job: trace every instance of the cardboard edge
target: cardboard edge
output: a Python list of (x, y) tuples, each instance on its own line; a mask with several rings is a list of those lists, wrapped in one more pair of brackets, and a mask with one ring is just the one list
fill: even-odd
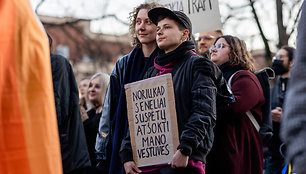
[[(177, 126), (177, 115), (176, 111), (175, 98), (174, 94), (173, 83), (172, 78), (167, 78), (168, 94), (169, 95), (168, 98), (173, 100), (171, 101), (169, 101), (170, 107), (170, 111), (169, 109), (170, 114), (171, 124), (171, 128), (175, 127), (178, 128), (172, 131), (172, 135), (173, 139), (172, 138), (173, 144), (173, 150), (174, 150), (173, 154), (175, 154), (176, 150), (179, 145), (178, 124)], [(174, 138), (177, 137), (177, 139)]]
[(150, 81), (150, 83), (154, 83), (156, 81), (160, 81), (162, 79), (166, 79), (170, 77), (172, 78), (172, 77), (171, 73), (167, 73), (169, 74), (164, 74), (164, 75), (153, 77), (146, 79), (130, 83), (124, 85), (125, 89), (128, 88), (130, 88), (136, 85), (146, 83), (148, 81)]
[[(135, 128), (133, 123), (134, 119), (132, 118), (133, 116), (133, 110), (128, 108), (133, 108), (132, 103), (132, 93), (130, 88), (126, 88), (125, 90), (126, 94), (127, 105), (128, 117), (129, 127), (130, 135), (132, 150), (134, 152), (136, 151), (136, 147), (135, 140), (136, 142), (135, 133)], [(138, 159), (135, 152), (134, 154), (133, 152), (133, 159), (136, 165), (138, 164)]]

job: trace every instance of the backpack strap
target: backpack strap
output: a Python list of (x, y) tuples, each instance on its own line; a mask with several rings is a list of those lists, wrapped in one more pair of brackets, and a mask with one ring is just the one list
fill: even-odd
[[(258, 123), (253, 115), (250, 110), (246, 112), (246, 114), (251, 122), (254, 126), (257, 131), (258, 133), (260, 129), (260, 127)], [(239, 72), (243, 70), (238, 70), (240, 71), (237, 71), (231, 75), (228, 81), (228, 86), (230, 90), (231, 88), (231, 84), (232, 78)]]
[(240, 71), (237, 71), (231, 75), (227, 83), (228, 83), (228, 86), (230, 90), (231, 88), (231, 84), (232, 78), (239, 72), (243, 70), (238, 70)]
[(255, 74), (260, 74), (258, 73), (265, 72), (266, 73), (269, 79), (269, 80), (273, 80), (275, 77), (275, 73), (273, 69), (269, 67), (266, 67), (262, 69), (255, 72)]
[(258, 123), (251, 112), (250, 111), (250, 110), (246, 112), (246, 114), (254, 126), (259, 133), (260, 127)]

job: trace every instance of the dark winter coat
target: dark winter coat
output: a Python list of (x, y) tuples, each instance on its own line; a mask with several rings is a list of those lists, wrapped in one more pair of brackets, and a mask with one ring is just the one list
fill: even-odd
[[(288, 78), (283, 79), (285, 78), (278, 77), (277, 81), (275, 85), (271, 90), (271, 108), (272, 110), (276, 108), (276, 107), (280, 107), (283, 108), (283, 106), (285, 98), (288, 85)], [(283, 142), (282, 141), (280, 137), (280, 123), (278, 122), (274, 122), (273, 120), (273, 135), (271, 141), (269, 145), (269, 149), (268, 154), (274, 157), (279, 159), (279, 160), (284, 162), (285, 161), (284, 157), (280, 154), (280, 147)]]
[(63, 169), (64, 173), (68, 173), (78, 169), (84, 168), (90, 166), (90, 161), (82, 122), (79, 107), (79, 98), (78, 89), (73, 72), (71, 65), (67, 59), (59, 55), (55, 55), (51, 54), (51, 59), (52, 75), (56, 109), (61, 150)]
[(90, 157), (91, 162), (93, 167), (96, 166), (95, 149), (96, 135), (97, 137), (98, 128), (101, 115), (101, 113), (96, 113), (96, 110), (93, 108), (87, 111), (88, 119), (83, 122), (85, 134), (86, 136), (86, 140)]
[[(222, 93), (225, 100), (231, 100), (232, 95), (227, 90), (225, 81), (219, 68), (212, 62), (208, 59), (197, 55), (191, 50), (195, 47), (190, 47), (189, 41), (180, 45), (181, 46), (172, 52), (168, 53), (168, 55), (158, 55), (163, 56), (163, 60), (170, 58), (176, 61), (176, 63), (171, 72), (173, 80), (178, 128), (180, 145), (176, 149), (183, 149), (184, 153), (189, 156), (191, 160), (195, 160), (205, 162), (206, 155), (212, 146), (213, 138), (213, 127), (215, 126), (216, 116), (216, 104), (217, 92)], [(128, 136), (122, 144), (120, 155), (123, 162), (132, 160), (132, 152), (129, 138)], [(155, 67), (151, 67), (146, 74), (144, 78), (154, 77), (159, 71)], [(186, 43), (187, 48), (183, 48)]]
[[(240, 71), (232, 78), (231, 89), (235, 97), (236, 101), (228, 106), (218, 108), (217, 121), (216, 127), (214, 128), (215, 138), (211, 152), (208, 154), (207, 159), (206, 174), (218, 174), (222, 173), (233, 174), (261, 174), (263, 170), (263, 147), (260, 135), (246, 114), (246, 112), (250, 110), (258, 123), (261, 124), (262, 120), (262, 107), (264, 104), (265, 100), (260, 83), (255, 75), (248, 71)], [(236, 71), (229, 68), (225, 68), (221, 66), (220, 68), (227, 79)]]
[(143, 79), (143, 76), (149, 67), (153, 65), (153, 60), (156, 56), (159, 49), (157, 47), (148, 58), (145, 58), (142, 51), (142, 48), (136, 47), (138, 48), (134, 48), (130, 54), (126, 55), (117, 61), (116, 65), (112, 72), (110, 76), (110, 82), (107, 91), (102, 112), (102, 114), (99, 125), (99, 128), (96, 141), (96, 149), (97, 159), (102, 162), (106, 163), (102, 168), (106, 167), (109, 171), (109, 173), (125, 173), (122, 163), (120, 162), (119, 151), (121, 144), (122, 139), (125, 137), (128, 130), (127, 112), (126, 105), (126, 99), (125, 95), (124, 84), (130, 83), (136, 81)]

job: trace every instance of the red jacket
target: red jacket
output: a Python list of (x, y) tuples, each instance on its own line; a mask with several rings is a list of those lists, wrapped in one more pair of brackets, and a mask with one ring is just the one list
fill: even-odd
[(215, 134), (215, 137), (212, 150), (207, 157), (207, 163), (206, 174), (218, 174), (222, 173), (233, 174), (261, 174), (263, 171), (263, 148), (261, 138), (254, 126), (245, 113), (250, 110), (259, 124), (261, 124), (262, 118), (262, 113), (261, 108), (265, 101), (262, 89), (260, 83), (255, 75), (248, 71), (239, 71), (232, 79), (232, 91), (237, 102), (231, 104), (227, 107), (223, 108), (218, 108), (217, 113), (217, 123), (214, 130)]

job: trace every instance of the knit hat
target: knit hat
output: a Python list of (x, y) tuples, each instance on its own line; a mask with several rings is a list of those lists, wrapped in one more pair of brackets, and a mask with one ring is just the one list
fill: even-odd
[(181, 24), (188, 30), (189, 30), (189, 38), (191, 38), (192, 32), (192, 24), (190, 20), (186, 14), (182, 12), (178, 11), (173, 11), (169, 9), (162, 7), (152, 8), (148, 13), (148, 16), (152, 22), (153, 22), (156, 26), (158, 22), (156, 21), (158, 20), (160, 16), (166, 17), (170, 17)]

